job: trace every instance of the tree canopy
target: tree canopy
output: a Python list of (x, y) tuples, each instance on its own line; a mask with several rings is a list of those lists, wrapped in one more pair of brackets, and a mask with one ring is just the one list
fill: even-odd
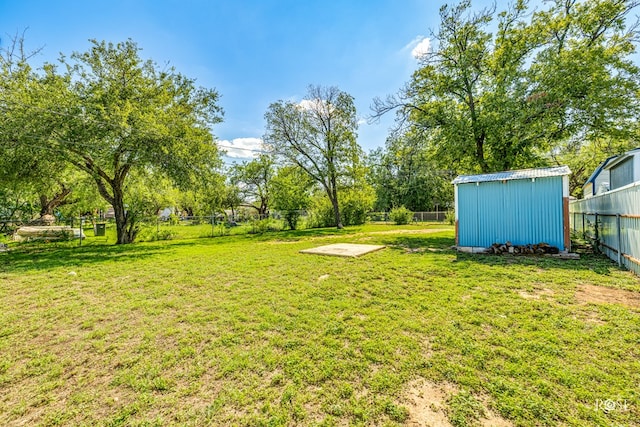
[(434, 161), (430, 158), (426, 141), (409, 133), (401, 136), (388, 139), (386, 145), (373, 151), (369, 156), (370, 170), (368, 178), (376, 191), (375, 211), (388, 211), (393, 208), (403, 206), (413, 211), (430, 211), (448, 207), (453, 198), (451, 180), (454, 176), (452, 171), (439, 169)]
[[(433, 158), (441, 165), (462, 172), (485, 172), (541, 165), (551, 161), (549, 154), (567, 140), (597, 137), (624, 137), (633, 126), (638, 109), (638, 70), (629, 57), (634, 51), (635, 27), (626, 27), (626, 18), (639, 2), (614, 0), (583, 1), (571, 0), (553, 0), (547, 10), (531, 10), (527, 2), (519, 0), (497, 13), (495, 8), (473, 11), (469, 0), (465, 0), (454, 6), (444, 5), (440, 10), (440, 27), (433, 34), (435, 48), (420, 59), (420, 66), (406, 86), (398, 95), (373, 101), (374, 117), (396, 109), (402, 126), (428, 141)], [(491, 33), (494, 24), (498, 29)]]
[(262, 154), (257, 158), (252, 160), (238, 165), (234, 165), (231, 170), (231, 184), (238, 188), (241, 196), (248, 204), (247, 206), (254, 208), (257, 212), (259, 217), (265, 218), (269, 215), (271, 182), (275, 172), (274, 159), (272, 155), (268, 154)]
[(37, 105), (40, 82), (37, 74), (28, 62), (40, 49), (30, 51), (25, 48), (24, 34), (20, 35), (16, 34), (5, 47), (0, 49), (0, 184), (7, 189), (19, 185), (22, 202), (12, 204), (16, 207), (20, 205), (29, 204), (33, 207), (26, 216), (22, 216), (21, 220), (26, 221), (33, 220), (32, 215), (37, 212), (40, 216), (49, 215), (58, 207), (75, 202), (72, 192), (73, 187), (81, 178), (63, 160), (49, 152), (43, 150), (43, 145), (39, 144), (39, 135), (33, 131), (38, 128), (37, 117), (24, 110), (27, 106)]

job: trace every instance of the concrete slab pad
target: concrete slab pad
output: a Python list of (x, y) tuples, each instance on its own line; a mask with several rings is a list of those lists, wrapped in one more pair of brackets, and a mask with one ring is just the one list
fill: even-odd
[(333, 244), (299, 251), (302, 253), (333, 256), (350, 257), (356, 257), (385, 248), (385, 246), (381, 245), (351, 244), (345, 243), (341, 243), (337, 244)]

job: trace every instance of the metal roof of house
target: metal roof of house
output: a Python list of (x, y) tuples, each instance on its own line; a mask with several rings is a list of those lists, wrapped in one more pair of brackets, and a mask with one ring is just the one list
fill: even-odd
[(552, 167), (506, 171), (476, 175), (460, 175), (452, 181), (452, 184), (459, 184), (485, 182), (496, 181), (525, 179), (551, 177), (569, 175), (571, 172), (568, 166), (558, 166), (556, 167)]
[(620, 155), (615, 155), (611, 156), (606, 159), (598, 166), (587, 180), (583, 186), (583, 188), (590, 183), (594, 182), (597, 177), (604, 169), (608, 169), (614, 166), (620, 162), (620, 161), (629, 157), (636, 153), (640, 150), (640, 147), (628, 151)]
[(583, 188), (588, 184), (594, 182), (597, 177), (608, 164), (610, 162), (614, 159), (618, 157), (618, 155), (614, 155), (606, 159), (598, 166), (587, 180), (583, 186)]
[(619, 164), (623, 161), (638, 154), (640, 150), (640, 148), (637, 148), (630, 150), (618, 156), (617, 156), (607, 164), (604, 168), (607, 169), (613, 168), (615, 166)]

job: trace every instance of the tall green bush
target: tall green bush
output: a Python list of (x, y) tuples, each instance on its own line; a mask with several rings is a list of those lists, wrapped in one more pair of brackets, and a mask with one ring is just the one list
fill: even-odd
[(309, 206), (308, 215), (308, 228), (315, 228), (332, 227), (336, 225), (332, 206), (328, 198), (321, 194), (316, 194), (312, 199)]
[[(339, 199), (340, 212), (343, 225), (360, 225), (366, 222), (367, 213), (371, 210), (375, 199), (375, 194), (372, 188), (368, 184), (360, 188), (352, 188), (344, 189), (340, 192)], [(335, 226), (335, 218), (332, 205), (329, 200), (324, 194), (318, 193), (312, 199), (309, 208), (308, 226), (312, 228), (327, 227)]]
[(446, 214), (445, 218), (446, 222), (450, 225), (454, 225), (455, 223), (455, 211), (451, 210), (449, 210)]
[(404, 224), (408, 224), (413, 218), (413, 212), (408, 209), (404, 206), (400, 206), (391, 210), (389, 216), (392, 221), (396, 224), (400, 225)]

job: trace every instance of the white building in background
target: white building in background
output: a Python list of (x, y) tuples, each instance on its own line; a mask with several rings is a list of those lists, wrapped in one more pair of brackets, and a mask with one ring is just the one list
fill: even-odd
[(585, 199), (591, 197), (624, 187), (635, 182), (640, 182), (640, 148), (636, 148), (621, 155), (612, 156), (603, 161), (593, 173), (583, 186), (583, 193)]

